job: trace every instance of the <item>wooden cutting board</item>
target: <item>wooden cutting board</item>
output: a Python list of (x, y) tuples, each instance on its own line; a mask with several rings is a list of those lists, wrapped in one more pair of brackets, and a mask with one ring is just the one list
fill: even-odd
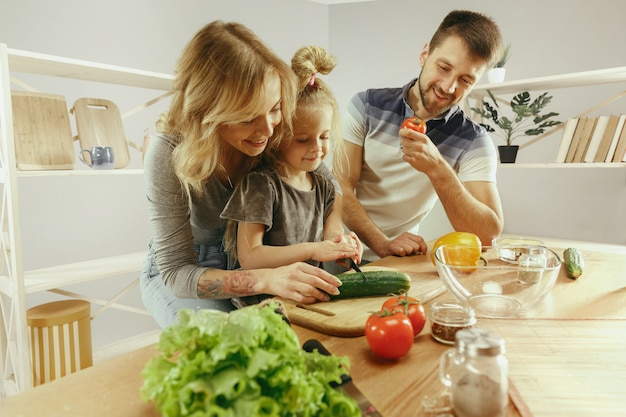
[(46, 170), (73, 169), (75, 160), (73, 142), (66, 100), (63, 96), (51, 94), (20, 91), (11, 91), (15, 147), (17, 168), (21, 170)]
[[(371, 312), (379, 310), (387, 296), (366, 297), (322, 302), (309, 305), (300, 304), (284, 299), (279, 299), (283, 304), (292, 323), (313, 330), (330, 335), (344, 337), (355, 337), (364, 335), (365, 323)], [(408, 294), (425, 303), (446, 291), (443, 283), (440, 279), (433, 264), (422, 263), (419, 268), (411, 268), (416, 270), (401, 270), (410, 275), (412, 282)], [(398, 270), (389, 267), (368, 265), (360, 268), (364, 271), (389, 270)]]
[(108, 100), (95, 98), (81, 98), (76, 100), (71, 111), (74, 115), (76, 119), (76, 126), (81, 149), (90, 149), (95, 146), (109, 146), (113, 148), (114, 156), (114, 166), (116, 169), (126, 167), (130, 162), (130, 158), (127, 140), (125, 136), (123, 123), (120, 112), (116, 104)]

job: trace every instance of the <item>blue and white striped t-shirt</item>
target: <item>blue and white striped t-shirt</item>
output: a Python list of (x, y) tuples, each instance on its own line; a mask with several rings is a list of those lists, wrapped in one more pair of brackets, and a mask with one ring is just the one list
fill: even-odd
[[(416, 83), (415, 79), (402, 88), (371, 89), (355, 94), (347, 107), (342, 120), (344, 139), (363, 148), (363, 160), (360, 180), (355, 191), (357, 197), (375, 224), (389, 237), (393, 239), (406, 231), (418, 234), (420, 223), (432, 208), (437, 199), (436, 193), (426, 175), (416, 170), (401, 158), (399, 129), (403, 121), (415, 114), (406, 101), (409, 89)], [(484, 128), (469, 119), (459, 107), (455, 105), (443, 117), (427, 121), (427, 135), (435, 144), (444, 158), (456, 172), (461, 182), (476, 181), (496, 182), (497, 158), (493, 142)], [(366, 248), (363, 259), (376, 259), (372, 252)]]

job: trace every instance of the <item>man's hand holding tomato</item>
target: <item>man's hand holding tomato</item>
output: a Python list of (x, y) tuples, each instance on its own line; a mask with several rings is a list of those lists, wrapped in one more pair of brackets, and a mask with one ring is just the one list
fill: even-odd
[(432, 141), (426, 135), (426, 123), (415, 116), (405, 120), (402, 124), (399, 133), (401, 139), (400, 143), (403, 156), (401, 157), (415, 169), (428, 175), (439, 167), (441, 163), (446, 164), (438, 149)]

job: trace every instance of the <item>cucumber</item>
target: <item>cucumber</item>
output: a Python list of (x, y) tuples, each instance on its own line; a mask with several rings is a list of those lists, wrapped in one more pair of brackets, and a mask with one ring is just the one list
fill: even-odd
[(577, 279), (582, 275), (584, 267), (584, 260), (581, 251), (575, 248), (567, 248), (563, 253), (563, 262), (566, 268), (567, 276), (572, 279)]
[(331, 299), (341, 299), (361, 297), (387, 295), (392, 293), (396, 294), (409, 289), (411, 284), (411, 280), (409, 275), (405, 273), (397, 271), (383, 271), (365, 271), (362, 273), (344, 273), (336, 275), (344, 284), (339, 287), (340, 295), (331, 295)]

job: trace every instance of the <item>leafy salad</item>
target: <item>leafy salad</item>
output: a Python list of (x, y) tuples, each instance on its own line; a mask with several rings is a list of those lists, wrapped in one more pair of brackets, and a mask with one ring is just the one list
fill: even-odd
[(316, 352), (306, 352), (301, 349), (295, 333), (277, 310), (278, 303), (270, 303), (264, 307), (250, 306), (228, 313), (211, 310), (181, 310), (179, 322), (163, 331), (158, 346), (159, 354), (150, 360), (142, 371), (144, 383), (140, 393), (146, 402), (154, 401), (158, 410), (164, 417), (185, 416), (247, 417), (258, 416), (362, 416), (355, 400), (328, 385), (332, 381), (339, 383), (349, 364), (348, 357), (325, 356)]

